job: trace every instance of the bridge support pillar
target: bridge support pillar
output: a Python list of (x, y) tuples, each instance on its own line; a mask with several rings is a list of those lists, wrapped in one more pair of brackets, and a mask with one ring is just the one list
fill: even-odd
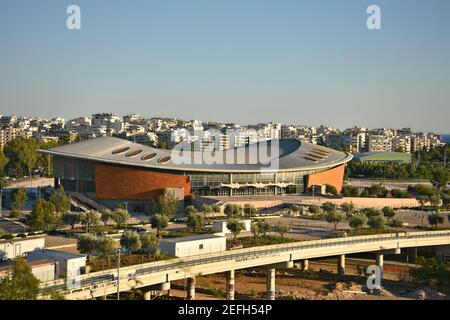
[(338, 257), (338, 275), (340, 276), (344, 276), (345, 274), (345, 255), (341, 255), (339, 256)]
[(190, 300), (194, 300), (195, 298), (195, 277), (192, 277), (187, 279), (187, 299)]
[(268, 268), (267, 273), (267, 299), (270, 300), (275, 300), (275, 268)]
[(378, 252), (376, 255), (376, 265), (380, 268), (381, 274), (381, 280), (383, 277), (383, 270), (384, 260), (384, 256), (382, 252)]
[(227, 300), (234, 300), (235, 298), (235, 272), (236, 271), (232, 270), (228, 272), (227, 273), (227, 289), (226, 287), (227, 293)]
[(301, 265), (301, 269), (303, 272), (308, 271), (309, 267), (309, 261), (310, 260), (306, 259), (302, 261)]
[(151, 291), (144, 292), (144, 296), (143, 294), (144, 300), (151, 300)]

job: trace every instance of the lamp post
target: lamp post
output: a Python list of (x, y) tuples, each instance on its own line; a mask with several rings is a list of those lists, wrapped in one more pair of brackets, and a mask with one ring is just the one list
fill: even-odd
[(118, 256), (117, 273), (117, 300), (120, 300), (120, 273), (121, 255), (121, 250), (120, 247), (117, 251)]
[(127, 229), (128, 215), (128, 201), (126, 201), (124, 202), (125, 206), (125, 210), (127, 213), (127, 217), (125, 223), (126, 226), (125, 227), (126, 231)]
[(0, 178), (0, 217), (2, 217), (2, 204), (3, 188), (3, 179)]

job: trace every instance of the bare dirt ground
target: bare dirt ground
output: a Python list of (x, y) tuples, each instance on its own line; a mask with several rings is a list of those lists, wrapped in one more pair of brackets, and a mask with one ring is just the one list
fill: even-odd
[[(281, 300), (412, 300), (423, 300), (428, 299), (439, 300), (450, 299), (443, 294), (429, 288), (416, 288), (414, 284), (403, 282), (385, 282), (381, 294), (371, 294), (366, 287), (363, 278), (351, 277), (338, 277), (332, 274), (319, 274), (317, 279), (307, 279), (297, 270), (280, 271), (276, 274), (276, 299)], [(246, 273), (236, 272), (235, 281), (236, 299), (266, 299), (266, 279), (263, 271), (257, 269)], [(196, 300), (211, 300), (224, 299), (226, 280), (225, 274), (216, 274), (208, 276), (198, 277), (196, 285)], [(185, 299), (184, 280), (176, 283), (170, 292), (172, 297)]]

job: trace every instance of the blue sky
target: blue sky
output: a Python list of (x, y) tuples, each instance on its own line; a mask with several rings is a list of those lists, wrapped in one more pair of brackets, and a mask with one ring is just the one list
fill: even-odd
[[(189, 0), (1, 0), (0, 8), (0, 114), (14, 114), (73, 117), (108, 111), (122, 115), (133, 112), (149, 116), (177, 116), (181, 118), (252, 123), (271, 121), (312, 125), (326, 124), (343, 128), (354, 125), (399, 127), (410, 126), (420, 130), (449, 133), (450, 107), (450, 0), (438, 0)], [(366, 27), (366, 8), (371, 4), (380, 5), (382, 12), (382, 31), (369, 31)], [(76, 32), (66, 29), (66, 8), (71, 4), (80, 5), (82, 13), (82, 29)]]

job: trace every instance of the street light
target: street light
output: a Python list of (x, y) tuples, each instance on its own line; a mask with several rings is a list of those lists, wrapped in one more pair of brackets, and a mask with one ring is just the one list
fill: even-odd
[(118, 256), (117, 273), (117, 300), (120, 300), (120, 273), (121, 255), (121, 250), (120, 247), (117, 251)]
[(124, 202), (125, 206), (125, 210), (127, 213), (127, 217), (125, 222), (126, 226), (125, 230), (126, 229), (127, 230), (128, 215), (128, 201), (126, 201)]
[(0, 217), (2, 217), (2, 204), (3, 188), (3, 179), (0, 178)]

